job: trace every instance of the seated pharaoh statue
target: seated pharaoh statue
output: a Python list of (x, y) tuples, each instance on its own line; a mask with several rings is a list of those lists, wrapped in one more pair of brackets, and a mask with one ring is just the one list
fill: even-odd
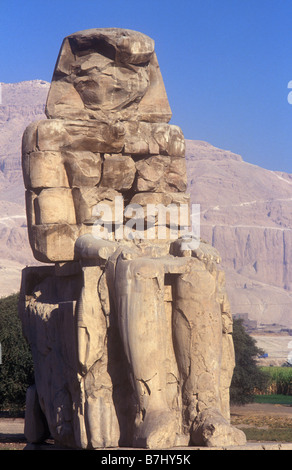
[(87, 449), (125, 446), (151, 449), (181, 446), (216, 446), (241, 445), (245, 443), (244, 433), (230, 425), (229, 390), (234, 368), (234, 355), (231, 314), (218, 252), (194, 233), (189, 197), (186, 193), (185, 143), (181, 128), (169, 124), (171, 113), (152, 39), (141, 33), (124, 29), (108, 28), (77, 32), (64, 39), (56, 64), (46, 105), (46, 119), (29, 124), (23, 135), (22, 157), (29, 239), (35, 258), (45, 264), (23, 269), (19, 309), (24, 334), (30, 345), (34, 361), (35, 384), (27, 390), (25, 434), (29, 442), (41, 442), (50, 436), (63, 446)]

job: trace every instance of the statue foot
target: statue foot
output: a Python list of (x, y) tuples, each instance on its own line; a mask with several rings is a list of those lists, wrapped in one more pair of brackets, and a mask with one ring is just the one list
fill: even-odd
[(152, 449), (160, 449), (173, 447), (175, 445), (177, 436), (177, 424), (172, 413), (167, 410), (152, 410), (146, 412), (144, 419), (137, 427), (134, 438), (134, 447), (138, 447)]
[(191, 433), (191, 445), (211, 447), (245, 445), (246, 443), (246, 436), (242, 431), (233, 426), (223, 417), (219, 411), (215, 410), (205, 410), (194, 421)]

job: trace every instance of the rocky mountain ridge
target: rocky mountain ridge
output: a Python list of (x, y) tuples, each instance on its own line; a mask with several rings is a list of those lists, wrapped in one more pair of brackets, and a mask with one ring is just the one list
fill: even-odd
[[(291, 225), (292, 205), (292, 175), (280, 172), (266, 170), (246, 162), (239, 156), (230, 151), (219, 149), (206, 142), (186, 140), (186, 158), (189, 190), (192, 202), (201, 205), (201, 235), (219, 249), (222, 259), (222, 264), (226, 272), (229, 292), (233, 313), (248, 313), (250, 319), (256, 320), (260, 323), (279, 323), (292, 327), (291, 307), (292, 303), (292, 229)], [(23, 131), (30, 122), (44, 118), (44, 108), (50, 84), (40, 80), (12, 84), (1, 84), (0, 125), (0, 297), (19, 290), (20, 276), (21, 269), (26, 265), (38, 264), (33, 257), (28, 243), (24, 202), (24, 192), (21, 167), (21, 140)]]
[(227, 273), (228, 288), (234, 313), (248, 313), (250, 318), (263, 323), (281, 323), (291, 325), (292, 275), (291, 263), (292, 259), (292, 175), (267, 170), (243, 161), (240, 156), (213, 147), (208, 143), (197, 141), (187, 141), (187, 169), (192, 203), (201, 203), (201, 236), (211, 242), (218, 249), (222, 256), (222, 263)]
[(33, 80), (24, 82), (8, 84), (0, 83), (0, 189), (0, 297), (20, 290), (20, 272), (25, 265), (37, 264), (33, 257), (28, 241), (27, 233), (23, 183), (21, 163), (21, 144), (23, 131), (29, 123), (35, 120), (44, 118), (44, 110), (46, 99), (50, 84), (41, 80)]

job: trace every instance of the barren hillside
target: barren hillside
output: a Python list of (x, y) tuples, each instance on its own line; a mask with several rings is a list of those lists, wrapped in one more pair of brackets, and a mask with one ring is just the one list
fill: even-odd
[(23, 131), (30, 122), (44, 117), (44, 109), (49, 83), (39, 80), (10, 84), (1, 84), (2, 100), (0, 107), (0, 296), (6, 295), (19, 290), (21, 269), (27, 264), (36, 264), (28, 244), (24, 203), (24, 191), (21, 166), (21, 143)]
[(292, 175), (269, 171), (243, 161), (241, 157), (228, 151), (218, 149), (205, 142), (197, 141), (187, 141), (187, 167), (190, 193), (192, 202), (201, 204), (201, 235), (215, 246), (221, 253), (228, 280), (228, 289), (232, 304), (233, 313), (249, 313), (249, 318), (264, 323), (280, 323), (292, 326), (292, 216)]

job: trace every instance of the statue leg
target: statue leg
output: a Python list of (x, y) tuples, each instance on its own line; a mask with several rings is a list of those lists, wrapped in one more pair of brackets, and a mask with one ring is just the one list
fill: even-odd
[(233, 323), (230, 305), (226, 290), (225, 281), (225, 274), (222, 270), (218, 271), (217, 286), (217, 297), (220, 304), (222, 323), (222, 353), (220, 377), (221, 410), (223, 415), (226, 419), (230, 420), (230, 395), (229, 391), (235, 365), (235, 354), (232, 334), (233, 332)]
[(203, 262), (193, 257), (187, 272), (178, 277), (175, 288), (173, 319), (174, 345), (182, 382), (183, 406), (185, 433), (189, 428), (191, 441), (194, 445), (205, 445), (210, 446), (242, 444), (246, 441), (243, 433), (230, 425), (229, 421), (223, 416), (221, 405), (221, 392), (222, 386), (221, 382), (222, 342), (222, 322), (221, 309), (217, 293), (217, 271), (215, 266), (207, 268)]
[(163, 265), (157, 260), (138, 258), (132, 260), (127, 259), (127, 255), (123, 254), (117, 260), (115, 275), (115, 282), (116, 304), (119, 320), (119, 324), (121, 335), (129, 365), (138, 407), (134, 435), (134, 446), (152, 448), (174, 446), (178, 426), (174, 416), (167, 405), (166, 394), (166, 346), (165, 341), (166, 319), (164, 309), (164, 272)]

